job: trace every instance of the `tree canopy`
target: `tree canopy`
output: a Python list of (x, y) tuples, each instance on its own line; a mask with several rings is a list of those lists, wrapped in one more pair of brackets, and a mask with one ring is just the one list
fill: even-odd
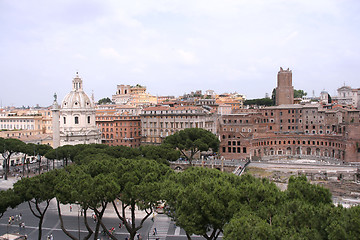
[[(95, 144), (89, 145), (65, 146), (54, 150), (44, 147), (43, 153), (38, 145), (22, 145), (15, 141), (13, 149), (10, 142), (2, 142), (4, 151), (18, 151), (39, 154), (71, 160), (73, 163), (63, 168), (20, 180), (10, 190), (0, 191), (0, 218), (9, 207), (13, 208), (23, 202), (27, 202), (31, 211), (39, 220), (38, 229), (41, 237), (42, 223), (51, 199), (56, 198), (61, 228), (70, 239), (77, 239), (67, 228), (66, 222), (63, 221), (60, 204), (78, 204), (83, 210), (83, 220), (88, 232), (84, 239), (97, 238), (100, 230), (103, 229), (111, 239), (117, 239), (107, 229), (103, 220), (107, 205), (112, 204), (118, 217), (129, 233), (131, 240), (135, 238), (136, 234), (160, 202), (165, 202), (168, 208), (167, 213), (186, 233), (189, 240), (193, 234), (200, 235), (209, 240), (217, 239), (222, 232), (224, 239), (312, 239), (359, 239), (360, 231), (360, 207), (345, 208), (333, 205), (330, 191), (322, 186), (311, 184), (305, 176), (290, 177), (287, 189), (282, 191), (272, 182), (245, 174), (240, 177), (213, 169), (191, 167), (183, 172), (176, 173), (165, 164), (166, 160), (176, 159), (180, 153), (176, 150), (194, 152), (218, 149), (218, 139), (205, 130), (190, 129), (178, 132), (174, 139), (167, 138), (163, 146), (146, 146), (136, 149), (125, 147), (113, 147)], [(94, 211), (98, 220), (92, 229), (87, 223), (87, 210)], [(138, 220), (135, 209), (141, 209), (146, 213)], [(130, 223), (125, 219), (130, 218)]]
[(218, 138), (212, 133), (204, 129), (200, 128), (187, 128), (165, 138), (163, 144), (168, 145), (173, 148), (179, 150), (189, 161), (191, 164), (195, 154), (201, 151), (207, 151), (211, 150), (214, 152), (218, 151), (220, 142)]
[(307, 96), (307, 93), (303, 90), (298, 90), (294, 89), (294, 98), (302, 98), (303, 96)]
[(104, 98), (103, 98), (99, 100), (98, 99), (98, 103), (99, 105), (106, 104), (111, 104), (112, 102), (112, 100), (108, 97)]
[(269, 98), (261, 98), (259, 99), (252, 99), (246, 100), (244, 101), (244, 105), (249, 105), (266, 106), (273, 106), (274, 104), (273, 100)]

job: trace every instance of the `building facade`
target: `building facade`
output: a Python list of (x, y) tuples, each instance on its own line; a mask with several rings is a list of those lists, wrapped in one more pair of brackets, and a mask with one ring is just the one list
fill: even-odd
[(217, 130), (216, 125), (216, 121), (217, 115), (201, 107), (189, 106), (176, 106), (172, 107), (168, 106), (158, 106), (145, 108), (141, 111), (140, 117), (142, 129), (142, 133), (141, 144), (161, 144), (164, 138), (175, 133), (176, 132), (188, 128), (202, 128), (216, 134)]
[(348, 86), (344, 86), (337, 89), (338, 94), (335, 98), (338, 102), (339, 104), (344, 105), (350, 105), (358, 109), (360, 109), (360, 88), (356, 89), (354, 89)]
[(77, 74), (72, 83), (72, 91), (65, 96), (60, 107), (57, 103), (56, 95), (54, 101), (52, 110), (53, 114), (53, 135), (54, 147), (69, 145), (97, 143), (101, 143), (101, 134), (96, 125), (95, 118), (95, 106), (93, 100), (89, 98), (83, 90), (83, 84), (82, 80)]
[(101, 132), (101, 142), (110, 146), (118, 146), (139, 147), (141, 142), (141, 123), (139, 115), (139, 108), (128, 106), (108, 105), (106, 106), (98, 106), (96, 113), (96, 123), (98, 128)]
[(117, 85), (117, 90), (115, 95), (112, 95), (112, 101), (116, 104), (125, 105), (123, 104), (140, 105), (148, 105), (157, 104), (157, 100), (156, 96), (153, 96), (146, 92), (146, 87), (142, 86), (138, 84), (134, 86), (126, 85), (121, 84), (123, 85)]

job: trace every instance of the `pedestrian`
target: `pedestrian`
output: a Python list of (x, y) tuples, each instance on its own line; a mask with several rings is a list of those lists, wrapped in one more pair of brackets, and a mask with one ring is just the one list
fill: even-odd
[(19, 217), (20, 222), (22, 219), (22, 214), (20, 212)]
[(121, 229), (121, 223), (119, 223), (119, 229)]
[(153, 235), (157, 235), (157, 230), (155, 226), (153, 230)]
[(51, 232), (50, 236), (50, 240), (54, 240), (53, 235)]
[(70, 212), (72, 212), (72, 206), (70, 204)]

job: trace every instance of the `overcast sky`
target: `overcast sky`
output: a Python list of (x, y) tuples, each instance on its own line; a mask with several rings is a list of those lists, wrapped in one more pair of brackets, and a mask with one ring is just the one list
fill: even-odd
[(356, 0), (145, 0), (6, 0), (0, 0), (0, 77), (1, 81), (0, 98), (2, 106), (23, 106), (51, 106), (55, 91), (60, 102), (71, 89), (71, 82), (77, 71), (83, 80), (85, 92), (90, 96), (93, 91), (96, 100), (114, 95), (118, 84), (145, 85), (149, 93), (155, 95), (181, 95), (192, 91), (213, 89), (216, 93), (235, 92), (244, 94), (249, 98), (262, 98), (276, 86), (276, 77), (280, 67), (293, 70), (293, 86), (297, 89), (303, 89), (310, 95), (318, 95), (323, 89), (335, 96), (337, 88), (345, 84), (355, 88), (360, 88), (360, 1)]

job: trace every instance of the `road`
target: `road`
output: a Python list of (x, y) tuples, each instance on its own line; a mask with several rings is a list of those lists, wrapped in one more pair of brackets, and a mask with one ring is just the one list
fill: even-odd
[[(13, 209), (9, 209), (0, 220), (0, 235), (7, 233), (16, 233), (27, 234), (29, 239), (37, 239), (38, 235), (38, 220), (31, 212), (26, 202)], [(185, 231), (174, 225), (170, 218), (163, 214), (156, 214), (154, 220), (147, 219), (139, 233), (143, 236), (143, 240), (147, 239), (172, 240), (186, 240)], [(45, 216), (43, 227), (42, 239), (46, 239), (46, 237), (52, 233), (56, 240), (70, 239), (61, 229), (55, 201), (52, 201)], [(81, 239), (88, 233), (83, 223), (83, 217), (78, 217), (79, 214), (77, 206), (72, 205), (72, 210), (70, 213), (70, 208), (68, 204), (67, 206), (62, 206), (63, 219), (65, 223), (65, 227), (69, 232), (77, 237), (80, 235)], [(118, 226), (120, 222), (114, 213), (113, 209), (111, 207), (106, 210), (107, 217), (104, 217), (103, 222), (109, 229), (113, 227), (116, 229), (114, 234), (117, 239), (124, 239), (129, 236), (129, 235), (123, 226), (120, 230)], [(25, 228), (19, 227), (19, 221), (15, 221), (9, 225), (8, 220), (10, 216), (14, 216), (21, 213), (22, 215), (22, 220), (25, 224)], [(95, 224), (91, 217), (91, 212), (88, 212), (88, 221), (93, 230), (95, 225)], [(106, 236), (100, 235), (98, 239), (108, 239)], [(157, 230), (157, 235), (152, 235), (155, 226)], [(198, 236), (194, 236), (193, 239), (205, 239), (205, 238)], [(141, 219), (137, 219), (138, 223)]]

